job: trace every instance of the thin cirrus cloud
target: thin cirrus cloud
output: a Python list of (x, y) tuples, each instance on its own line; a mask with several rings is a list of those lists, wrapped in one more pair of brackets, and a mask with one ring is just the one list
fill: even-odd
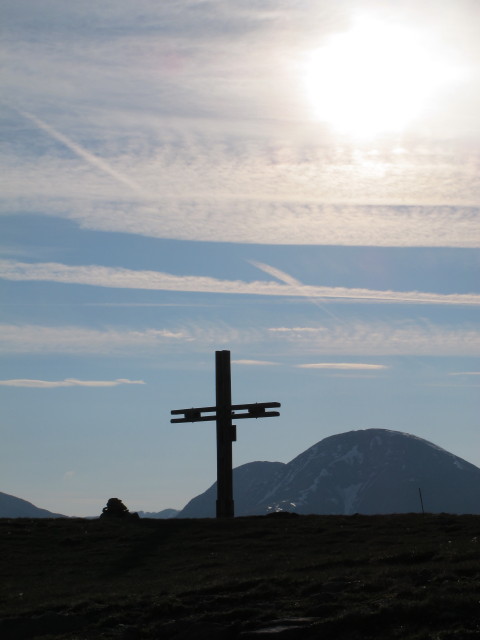
[(271, 335), (272, 342), (279, 349), (287, 350), (289, 346), (295, 353), (305, 355), (315, 353), (329, 355), (345, 354), (359, 356), (402, 355), (452, 355), (475, 356), (480, 355), (480, 335), (476, 324), (466, 323), (459, 325), (440, 325), (433, 323), (409, 321), (391, 322), (393, 323), (352, 321), (348, 325), (318, 326), (269, 327), (268, 331)]
[(467, 372), (453, 372), (448, 375), (455, 376), (480, 376), (480, 372), (474, 371), (471, 371)]
[[(130, 3), (88, 3), (89, 9), (80, 11), (74, 3), (52, 3), (40, 11), (38, 1), (25, 0), (6, 9), (5, 45), (7, 56), (5, 93), (14, 100), (12, 123), (16, 128), (2, 155), (3, 210), (59, 216), (75, 221), (83, 228), (184, 240), (249, 243), (384, 246), (480, 247), (478, 153), (472, 133), (476, 133), (476, 86), (455, 97), (457, 106), (441, 125), (439, 141), (431, 146), (422, 128), (399, 148), (396, 142), (368, 148), (329, 139), (320, 123), (310, 121), (310, 109), (302, 88), (302, 61), (309, 52), (352, 23), (351, 11), (337, 3), (260, 3), (210, 2), (201, 4), (180, 0), (174, 3), (143, 2), (141, 13)], [(459, 0), (456, 9), (438, 8), (434, 27), (424, 3), (410, 3), (411, 19), (443, 37), (468, 60), (476, 60), (479, 45), (471, 27), (470, 10)], [(454, 148), (445, 140), (444, 131), (454, 138), (453, 124), (466, 133)], [(32, 38), (32, 24), (44, 36)], [(433, 112), (450, 113), (440, 107)]]
[(303, 285), (297, 281), (282, 283), (270, 281), (251, 281), (253, 282), (223, 280), (205, 276), (180, 276), (154, 271), (145, 271), (95, 265), (73, 266), (57, 263), (29, 263), (7, 260), (0, 260), (0, 278), (13, 281), (42, 281), (77, 284), (116, 288), (249, 295), (303, 297), (311, 299), (324, 299), (357, 300), (385, 303), (480, 305), (480, 294), (441, 294), (415, 291), (404, 292)]
[(240, 359), (238, 360), (233, 360), (232, 363), (234, 364), (248, 366), (278, 366), (277, 362), (259, 360), (249, 359)]
[[(271, 153), (272, 141), (241, 143), (230, 133), (228, 146), (221, 134), (212, 134), (207, 141), (199, 128), (179, 133), (175, 128), (169, 133), (176, 143), (158, 137), (158, 122), (145, 134), (139, 151), (128, 155), (121, 148), (112, 153), (112, 140), (96, 141), (94, 153), (34, 114), (18, 110), (18, 114), (33, 124), (38, 130), (74, 153), (76, 158), (66, 161), (46, 152), (41, 159), (5, 156), (2, 163), (4, 182), (2, 209), (36, 213), (40, 210), (76, 221), (82, 227), (102, 231), (133, 233), (153, 237), (203, 241), (280, 244), (314, 244), (356, 246), (431, 246), (480, 247), (478, 220), (479, 187), (471, 166), (479, 161), (469, 156), (453, 165), (432, 155), (418, 158), (418, 152), (391, 153), (377, 158), (345, 152), (344, 157), (324, 149), (305, 149), (294, 140)], [(384, 174), (382, 181), (372, 180), (372, 172)], [(84, 172), (84, 164), (94, 171)], [(385, 173), (385, 166), (396, 168)]]
[(113, 387), (121, 385), (142, 385), (146, 383), (142, 380), (117, 379), (113, 380), (80, 380), (71, 378), (57, 381), (52, 381), (33, 379), (20, 379), (0, 380), (0, 386), (32, 388), (41, 389), (47, 389), (63, 387)]
[(103, 330), (69, 326), (57, 327), (34, 325), (0, 325), (0, 352), (5, 354), (16, 353), (24, 354), (61, 353), (89, 355), (128, 353), (155, 355), (173, 353), (184, 350), (187, 342), (191, 352), (210, 353), (213, 344), (234, 349), (243, 349), (247, 346), (257, 349), (261, 345), (262, 353), (275, 359), (333, 356), (434, 355), (457, 355), (471, 356), (480, 355), (480, 335), (477, 327), (468, 323), (452, 326), (442, 326), (422, 321), (396, 322), (391, 323), (352, 321), (347, 324), (320, 325), (307, 327), (232, 327), (222, 323), (193, 324), (175, 329), (160, 329), (122, 330), (107, 328)]
[(76, 143), (67, 136), (58, 131), (33, 114), (23, 111), (19, 111), (20, 115), (34, 123), (40, 129), (56, 140), (64, 145), (92, 166), (113, 178), (117, 182), (121, 183), (133, 191), (143, 196), (145, 195), (145, 191), (134, 181), (122, 173), (118, 171), (107, 162), (101, 158), (93, 154), (82, 146)]
[(298, 368), (311, 369), (341, 370), (342, 371), (375, 371), (384, 370), (390, 368), (386, 365), (355, 363), (309, 363), (296, 365)]
[(131, 351), (140, 352), (149, 352), (153, 349), (165, 348), (173, 344), (193, 341), (193, 337), (183, 330), (174, 331), (167, 329), (121, 330), (108, 328), (103, 330), (72, 326), (57, 327), (34, 325), (9, 325), (5, 324), (0, 326), (0, 352), (7, 353), (58, 353), (81, 354), (99, 354), (122, 353)]

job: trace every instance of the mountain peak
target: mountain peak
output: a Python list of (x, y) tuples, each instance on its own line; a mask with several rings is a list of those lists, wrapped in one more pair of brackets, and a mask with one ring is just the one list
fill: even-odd
[[(299, 513), (344, 514), (362, 513), (369, 514), (419, 512), (421, 508), (419, 489), (422, 493), (425, 509), (430, 512), (480, 513), (480, 469), (432, 443), (411, 434), (385, 429), (361, 429), (327, 437), (297, 456), (290, 463), (250, 463), (234, 470), (234, 489), (235, 511), (237, 515), (259, 514), (277, 511), (294, 511)], [(193, 499), (178, 517), (213, 517), (216, 488), (216, 483), (208, 491)]]

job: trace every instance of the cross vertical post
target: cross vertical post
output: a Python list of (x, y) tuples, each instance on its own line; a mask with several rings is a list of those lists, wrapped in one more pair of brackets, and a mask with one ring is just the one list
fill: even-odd
[(216, 518), (234, 517), (233, 486), (232, 443), (234, 439), (234, 428), (232, 424), (231, 379), (230, 351), (216, 351), (216, 402), (217, 414), (216, 427), (217, 449), (217, 489)]
[(234, 517), (233, 483), (232, 442), (236, 441), (236, 427), (232, 423), (232, 418), (239, 419), (275, 417), (280, 415), (278, 411), (267, 411), (267, 409), (275, 409), (281, 406), (279, 402), (256, 403), (232, 405), (230, 351), (224, 350), (215, 352), (216, 379), (216, 406), (202, 407), (172, 410), (170, 415), (183, 416), (170, 419), (172, 423), (184, 423), (191, 422), (216, 421), (217, 457), (217, 489), (216, 518), (229, 518)]

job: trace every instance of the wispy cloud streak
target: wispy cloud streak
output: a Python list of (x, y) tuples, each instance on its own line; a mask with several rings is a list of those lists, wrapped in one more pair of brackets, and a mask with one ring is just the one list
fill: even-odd
[(480, 376), (480, 372), (476, 371), (472, 371), (468, 372), (453, 372), (448, 375), (455, 376)]
[[(272, 296), (285, 296), (295, 298), (307, 298), (325, 310), (325, 305), (321, 303), (321, 299), (333, 299), (346, 301), (357, 300), (385, 303), (472, 305), (480, 305), (480, 294), (442, 294), (412, 291), (408, 292), (386, 291), (338, 287), (325, 287), (302, 284), (289, 276), (285, 284), (269, 281), (255, 281), (225, 280), (204, 276), (178, 276), (162, 272), (133, 270), (115, 267), (107, 267), (95, 265), (79, 266), (71, 266), (58, 263), (27, 263), (0, 259), (0, 278), (13, 281), (40, 281), (79, 284), (116, 288), (226, 294)], [(334, 314), (327, 312), (337, 320)]]
[(279, 364), (278, 363), (270, 361), (265, 361), (250, 359), (240, 359), (238, 360), (233, 360), (232, 362), (233, 364), (249, 366), (276, 366)]
[(26, 111), (17, 111), (25, 118), (26, 118), (51, 137), (64, 145), (84, 160), (90, 165), (108, 175), (118, 182), (127, 187), (139, 195), (143, 196), (147, 195), (144, 189), (129, 177), (118, 171), (103, 159), (95, 155), (59, 131), (36, 116)]
[(344, 371), (350, 370), (357, 371), (363, 370), (368, 371), (376, 371), (388, 369), (389, 367), (385, 365), (374, 364), (354, 363), (309, 363), (307, 364), (302, 364), (296, 365), (298, 368), (311, 369), (341, 370)]
[(97, 354), (123, 353), (133, 351), (137, 353), (147, 353), (152, 350), (166, 348), (170, 345), (194, 340), (193, 336), (183, 330), (173, 331), (166, 329), (123, 330), (109, 328), (102, 330), (71, 326), (54, 327), (28, 324), (20, 326), (4, 324), (0, 326), (0, 352), (7, 353), (46, 353)]
[(342, 323), (344, 321), (331, 311), (315, 297), (314, 297), (305, 291), (305, 285), (295, 278), (285, 272), (264, 263), (252, 260), (250, 263), (268, 274), (273, 276), (297, 290), (299, 295), (307, 297), (310, 302), (335, 319), (335, 321)]
[(120, 385), (142, 385), (146, 383), (141, 380), (135, 380), (121, 379), (101, 381), (99, 380), (80, 380), (72, 378), (68, 378), (60, 381), (52, 381), (32, 379), (20, 379), (0, 380), (0, 386), (19, 387), (23, 387), (41, 389), (47, 389), (63, 387), (114, 387)]
[(480, 333), (476, 324), (466, 323), (460, 325), (448, 326), (431, 323), (410, 321), (386, 323), (382, 322), (374, 322), (351, 321), (348, 326), (339, 325), (329, 326), (315, 326), (269, 327), (273, 342), (280, 349), (306, 355), (316, 354), (331, 355), (343, 354), (353, 356), (406, 355), (451, 355), (476, 356), (480, 354)]
[[(389, 323), (352, 321), (348, 326), (334, 323), (330, 326), (302, 327), (239, 328), (220, 323), (193, 324), (175, 329), (161, 329), (123, 330), (107, 328), (100, 330), (72, 326), (10, 325), (0, 325), (0, 353), (36, 354), (63, 353), (86, 356), (124, 354), (147, 355), (184, 352), (186, 342), (190, 352), (211, 353), (212, 345), (223, 346), (242, 352), (246, 347), (257, 349), (261, 344), (262, 354), (271, 354), (272, 362), (303, 358), (310, 359), (334, 356), (355, 357), (366, 357), (386, 355), (452, 355), (475, 356), (480, 355), (480, 334), (478, 327), (467, 323), (459, 326), (444, 326), (413, 322)], [(256, 359), (248, 359), (244, 364), (254, 364)], [(320, 365), (326, 360), (319, 360)]]

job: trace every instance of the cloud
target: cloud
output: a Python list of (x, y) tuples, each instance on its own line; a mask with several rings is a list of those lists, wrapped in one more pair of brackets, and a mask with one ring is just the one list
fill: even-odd
[[(323, 21), (304, 16), (293, 30), (299, 11), (263, 2), (261, 7), (240, 7), (234, 2), (212, 1), (200, 3), (180, 0), (174, 3), (137, 2), (135, 8), (121, 1), (104, 8), (87, 1), (80, 11), (61, 2), (52, 3), (40, 14), (37, 3), (26, 0), (23, 13), (10, 9), (3, 12), (7, 61), (5, 95), (20, 96), (25, 104), (50, 102), (54, 105), (67, 103), (80, 109), (85, 117), (94, 105), (101, 105), (107, 112), (119, 104), (144, 112), (151, 109), (159, 113), (177, 113), (185, 115), (195, 112), (214, 117), (244, 114), (251, 117), (265, 110), (265, 102), (279, 113), (283, 110), (276, 97), (281, 95), (290, 100), (282, 81), (294, 71), (288, 69), (288, 57), (298, 40), (297, 30), (301, 31), (303, 42), (307, 39), (307, 24), (317, 43), (326, 23), (325, 18), (339, 13), (324, 6), (320, 12)], [(46, 97), (46, 86), (51, 93)]]
[[(480, 248), (479, 207), (444, 204), (440, 206), (363, 205), (348, 203), (331, 204), (322, 202), (323, 197), (311, 202), (282, 200), (280, 194), (273, 197), (223, 196), (221, 192), (200, 195), (166, 196), (163, 195), (145, 200), (118, 200), (118, 192), (110, 188), (104, 196), (96, 199), (87, 197), (95, 188), (94, 182), (84, 185), (79, 180), (71, 187), (71, 194), (65, 193), (63, 199), (57, 191), (69, 191), (68, 180), (50, 197), (45, 193), (64, 171), (60, 161), (47, 177), (35, 170), (36, 176), (23, 173), (21, 178), (13, 177), (12, 180), (4, 172), (3, 167), (12, 161), (15, 164), (16, 160), (6, 160), (2, 168), (6, 185), (5, 191), (13, 191), (12, 181), (18, 183), (18, 191), (9, 198), (6, 192), (0, 204), (0, 210), (9, 214), (14, 210), (39, 215), (40, 211), (77, 222), (82, 228), (103, 232), (122, 232), (150, 237), (204, 242), (293, 245), (379, 246), (379, 247), (457, 247), (458, 248)], [(27, 190), (35, 186), (32, 183), (41, 178), (38, 194), (31, 197), (20, 190), (22, 181), (28, 184)], [(245, 192), (250, 193), (251, 189), (246, 185)]]
[[(248, 295), (305, 297), (317, 303), (325, 310), (325, 305), (320, 303), (320, 299), (357, 300), (385, 303), (476, 305), (480, 305), (480, 294), (440, 294), (414, 291), (403, 292), (304, 285), (293, 279), (286, 284), (269, 281), (255, 281), (251, 282), (223, 280), (205, 276), (181, 276), (155, 271), (144, 271), (94, 265), (80, 266), (71, 266), (58, 263), (27, 263), (8, 260), (0, 260), (0, 278), (13, 281), (44, 281), (118, 288)], [(277, 269), (269, 272), (274, 275), (281, 272), (286, 279), (287, 275)]]
[(32, 122), (40, 129), (56, 140), (60, 142), (89, 164), (111, 177), (116, 181), (126, 186), (133, 191), (144, 196), (146, 195), (143, 189), (135, 182), (125, 175), (115, 169), (103, 159), (98, 157), (57, 130), (36, 116), (26, 111), (19, 111), (20, 115)]
[(20, 326), (4, 324), (0, 326), (0, 352), (9, 353), (46, 353), (95, 354), (120, 353), (133, 351), (144, 354), (156, 349), (167, 348), (173, 344), (193, 341), (194, 338), (184, 330), (174, 331), (167, 329), (124, 330), (112, 329), (101, 330), (70, 326), (56, 327), (33, 325), (24, 325)]
[(329, 369), (327, 370), (357, 371), (364, 370), (368, 372), (388, 369), (389, 367), (385, 365), (356, 363), (310, 363), (304, 364), (295, 365), (299, 368), (312, 369)]
[(453, 372), (448, 375), (455, 376), (480, 376), (480, 372), (475, 371), (472, 371), (468, 372)]
[(273, 340), (271, 348), (301, 354), (310, 354), (365, 356), (394, 355), (476, 356), (480, 355), (480, 333), (476, 324), (466, 323), (459, 325), (440, 325), (428, 322), (404, 321), (387, 323), (383, 322), (374, 322), (352, 321), (348, 325), (273, 327), (268, 328)]
[[(38, 2), (23, 0), (19, 3), (8, 2), (9, 7), (3, 11), (8, 74), (5, 95), (21, 96), (24, 103), (78, 106), (84, 118), (94, 105), (100, 104), (107, 112), (120, 103), (134, 111), (147, 111), (146, 104), (160, 113), (173, 113), (176, 105), (181, 113), (199, 112), (212, 117), (240, 115), (268, 120), (268, 116), (284, 122), (306, 118), (309, 114), (303, 102), (301, 75), (302, 54), (322, 45), (329, 36), (348, 27), (353, 15), (348, 3), (292, 3), (282, 2), (240, 3), (232, 1), (192, 2), (188, 0), (170, 2), (105, 3), (83, 2), (80, 8), (64, 2), (51, 2), (39, 11)], [(464, 9), (460, 0), (453, 4), (460, 6), (448, 16), (438, 7), (434, 26), (424, 3), (410, 3), (410, 20), (416, 25), (424, 23), (430, 32), (445, 32), (452, 41), (452, 49), (465, 50), (466, 41), (476, 45), (468, 19), (472, 12)], [(387, 15), (391, 23), (405, 18), (405, 8), (395, 10), (391, 2)], [(475, 54), (476, 48), (465, 53)], [(22, 8), (13, 9), (15, 3)]]
[(232, 362), (233, 364), (249, 366), (276, 366), (279, 364), (278, 363), (270, 361), (264, 361), (249, 359), (241, 359), (239, 360), (233, 360)]
[(69, 379), (71, 378), (60, 381), (50, 381), (30, 379), (22, 379), (0, 380), (0, 386), (19, 387), (24, 387), (42, 389), (48, 389), (62, 387), (113, 387), (125, 384), (143, 385), (145, 382), (141, 380), (118, 379), (109, 381), (87, 380)]
[(313, 145), (315, 128), (299, 131), (294, 124), (285, 124), (280, 135), (266, 124), (267, 133), (260, 135), (241, 121), (202, 122), (141, 114), (141, 126), (134, 122), (131, 110), (107, 114), (97, 115), (79, 129), (78, 121), (55, 113), (56, 127), (31, 113), (23, 112), (38, 130), (26, 137), (23, 125), (11, 123), (18, 140), (6, 147), (0, 158), (3, 183), (0, 210), (6, 213), (18, 212), (67, 218), (86, 229), (144, 235), (148, 237), (215, 242), (273, 244), (416, 247), (480, 247), (479, 211), (480, 191), (476, 170), (480, 155), (467, 148), (406, 148), (401, 155), (390, 149), (371, 155), (372, 151), (352, 147), (341, 150), (331, 144)]
[(285, 272), (266, 264), (252, 260), (249, 262), (254, 266), (292, 287), (297, 291), (298, 295), (307, 297), (313, 304), (329, 315), (334, 318), (336, 322), (342, 323), (343, 321), (324, 304), (315, 297), (309, 295), (308, 291), (305, 291), (305, 286), (301, 282)]
[[(24, 0), (20, 3), (8, 2), (4, 13), (4, 94), (10, 96), (15, 110), (4, 109), (11, 133), (0, 159), (3, 182), (2, 210), (58, 216), (76, 221), (82, 228), (188, 240), (272, 244), (478, 247), (479, 155), (473, 134), (477, 120), (476, 88), (468, 87), (467, 99), (456, 96), (456, 109), (440, 108), (428, 112), (446, 114), (437, 141), (428, 140), (422, 127), (406, 136), (400, 151), (396, 140), (366, 146), (333, 138), (321, 123), (312, 121), (303, 86), (302, 65), (311, 50), (351, 23), (351, 10), (342, 3), (295, 3), (177, 2), (95, 3), (75, 7), (73, 3), (51, 2), (39, 12), (38, 2)], [(416, 24), (423, 24), (471, 60), (477, 60), (478, 43), (472, 34), (468, 9), (438, 10), (433, 28), (428, 11), (410, 4), (410, 19)], [(463, 140), (445, 143), (445, 130), (455, 139), (454, 127), (467, 128)], [(404, 14), (389, 5), (391, 23)]]
[(452, 326), (437, 325), (423, 321), (381, 322), (367, 322), (355, 320), (343, 325), (336, 324), (301, 327), (302, 326), (252, 327), (236, 328), (220, 322), (197, 324), (171, 329), (121, 330), (108, 328), (103, 330), (66, 326), (53, 327), (36, 325), (0, 325), (0, 353), (34, 354), (63, 353), (85, 356), (124, 354), (149, 357), (160, 354), (184, 352), (186, 342), (190, 352), (210, 353), (213, 347), (218, 348), (223, 347), (240, 351), (248, 346), (257, 349), (261, 344), (262, 354), (268, 354), (274, 362), (281, 358), (334, 356), (427, 355), (444, 356), (449, 355), (480, 356), (480, 333), (477, 325), (469, 323)]

